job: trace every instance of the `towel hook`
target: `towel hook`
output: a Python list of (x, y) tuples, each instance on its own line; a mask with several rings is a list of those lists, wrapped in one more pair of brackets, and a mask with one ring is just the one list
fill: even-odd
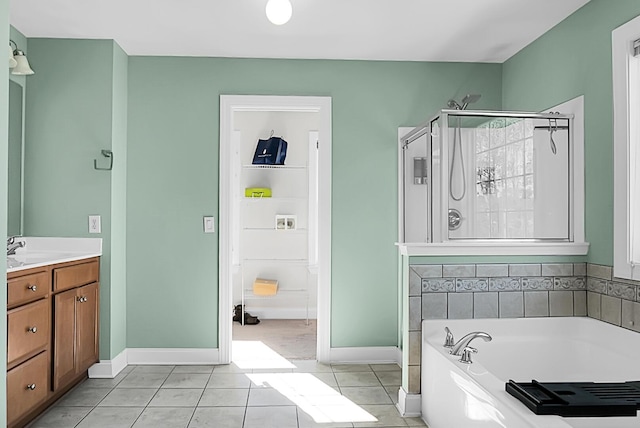
[(270, 133), (269, 139), (270, 137), (271, 139), (274, 135), (274, 130), (272, 129)]
[(100, 151), (102, 155), (103, 156), (110, 159), (110, 163), (108, 168), (104, 168), (100, 167), (97, 166), (97, 159), (94, 159), (94, 169), (97, 170), (103, 170), (108, 171), (112, 170), (113, 166), (114, 158), (113, 151), (104, 149)]

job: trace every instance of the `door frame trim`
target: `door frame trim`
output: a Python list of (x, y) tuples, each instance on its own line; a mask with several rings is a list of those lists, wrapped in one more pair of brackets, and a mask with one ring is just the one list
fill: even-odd
[(330, 358), (331, 273), (331, 170), (332, 148), (331, 97), (297, 96), (231, 95), (220, 95), (219, 193), (219, 275), (218, 344), (220, 363), (227, 364), (231, 362), (233, 287), (233, 240), (231, 225), (234, 217), (232, 165), (233, 155), (231, 148), (232, 135), (234, 130), (234, 113), (244, 111), (272, 111), (315, 112), (319, 113), (318, 182), (318, 243), (317, 350), (316, 359), (321, 362), (329, 362)]

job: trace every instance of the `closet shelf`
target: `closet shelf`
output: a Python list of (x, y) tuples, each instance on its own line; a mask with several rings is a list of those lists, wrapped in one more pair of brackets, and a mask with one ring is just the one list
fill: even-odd
[(309, 231), (305, 228), (289, 229), (277, 229), (272, 227), (270, 228), (254, 228), (246, 227), (241, 230), (248, 231), (256, 231), (265, 232), (269, 231), (281, 233), (305, 233), (305, 234)]
[(271, 295), (258, 295), (254, 294), (252, 289), (244, 289), (245, 299), (266, 299), (266, 300), (275, 298), (279, 296), (293, 295), (297, 295), (304, 294), (308, 293), (308, 290), (304, 289), (281, 289), (279, 288), (275, 294)]
[(295, 170), (306, 170), (308, 167), (305, 165), (257, 165), (250, 164), (246, 165), (243, 165), (242, 168), (245, 169), (271, 169), (275, 170), (279, 169), (286, 170), (284, 169)]
[(274, 202), (307, 202), (309, 198), (303, 197), (248, 197), (244, 197), (243, 195), (242, 200), (252, 203), (256, 201), (260, 201), (260, 203), (269, 201)]
[(242, 260), (241, 264), (260, 264), (264, 263), (277, 264), (281, 264), (301, 266), (306, 266), (310, 264), (308, 259), (281, 259), (283, 258), (275, 259), (256, 259), (248, 258)]

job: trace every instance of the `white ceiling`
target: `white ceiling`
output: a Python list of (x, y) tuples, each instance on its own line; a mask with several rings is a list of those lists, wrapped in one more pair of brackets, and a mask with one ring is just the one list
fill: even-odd
[(590, 0), (291, 0), (294, 17), (284, 26), (274, 26), (265, 17), (265, 0), (10, 0), (10, 23), (28, 37), (83, 38), (115, 39), (129, 55), (195, 56), (222, 57), (351, 59), (374, 60), (503, 62)]

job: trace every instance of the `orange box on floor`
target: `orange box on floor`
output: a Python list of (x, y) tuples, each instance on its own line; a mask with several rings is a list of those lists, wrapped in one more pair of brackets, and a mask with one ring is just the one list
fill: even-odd
[(260, 278), (256, 278), (253, 284), (253, 293), (256, 295), (260, 295), (265, 296), (274, 295), (277, 293), (278, 285), (278, 280), (264, 279)]

